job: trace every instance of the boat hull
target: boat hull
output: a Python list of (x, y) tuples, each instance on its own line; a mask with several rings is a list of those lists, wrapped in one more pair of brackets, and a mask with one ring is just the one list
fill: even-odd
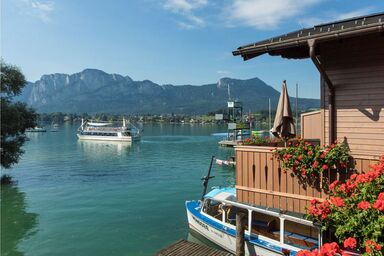
[[(228, 227), (201, 214), (200, 209), (199, 202), (195, 201), (187, 201), (186, 204), (187, 213), (189, 228), (211, 241), (218, 245), (224, 249), (232, 253), (236, 253), (236, 230), (232, 228)], [(285, 255), (281, 252), (281, 248), (268, 242), (255, 238), (250, 242), (248, 237), (245, 242), (245, 255), (257, 255), (270, 256)]]
[(132, 142), (132, 137), (130, 136), (118, 137), (120, 136), (101, 136), (83, 135), (77, 134), (78, 138), (81, 140), (85, 140), (102, 141), (111, 141), (128, 142)]

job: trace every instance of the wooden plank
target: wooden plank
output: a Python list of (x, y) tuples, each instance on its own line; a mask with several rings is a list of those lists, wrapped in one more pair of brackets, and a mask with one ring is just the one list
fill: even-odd
[[(273, 190), (276, 191), (281, 191), (280, 185), (281, 187), (280, 177), (281, 169), (279, 165), (279, 161), (274, 157), (273, 158)], [(280, 197), (278, 196), (273, 196), (273, 207), (277, 209), (280, 209)], [(272, 158), (272, 152), (270, 155), (271, 155)]]
[[(294, 180), (294, 175), (292, 170), (290, 169), (288, 169), (287, 172), (287, 193), (289, 194), (293, 194), (294, 192), (293, 184)], [(294, 209), (294, 203), (292, 198), (288, 198), (287, 201), (287, 210), (289, 211), (293, 211)]]
[[(298, 183), (297, 185), (299, 188), (299, 194), (302, 195), (307, 196), (307, 188), (306, 184), (304, 184)], [(305, 200), (300, 200), (299, 203), (299, 211), (301, 212), (305, 212), (306, 202)]]
[[(298, 175), (294, 175), (293, 180), (293, 190), (295, 195), (303, 195), (300, 192), (300, 182), (298, 177), (296, 176)], [(300, 212), (300, 200), (296, 198), (295, 198), (293, 202), (293, 206), (294, 212)]]
[[(283, 193), (287, 193), (287, 172), (284, 170), (281, 171), (280, 183), (281, 183), (279, 192)], [(287, 199), (285, 197), (281, 197), (280, 200), (280, 209), (285, 210), (287, 210)]]
[(362, 165), (363, 167), (362, 163), (362, 159), (355, 159), (355, 169), (360, 170), (362, 170)]
[[(245, 152), (241, 155), (243, 155), (242, 162), (243, 163), (242, 170), (242, 182), (243, 186), (248, 187), (249, 187), (248, 180), (248, 175), (249, 171), (248, 164), (248, 154), (249, 153)], [(248, 192), (246, 191), (244, 192), (243, 193), (243, 202), (249, 202), (248, 199)]]
[[(371, 115), (368, 111), (367, 115), (366, 115), (362, 113), (361, 114), (360, 116), (346, 116), (342, 113), (338, 113), (343, 116), (337, 116), (338, 125), (340, 122), (355, 123), (366, 123), (373, 124), (371, 123), (377, 124), (381, 124), (381, 127), (383, 127), (384, 121), (379, 117), (384, 117), (384, 115), (379, 115), (373, 114)], [(377, 120), (373, 120), (377, 118), (379, 119)], [(384, 95), (383, 98), (384, 100)]]
[[(243, 156), (242, 152), (236, 151), (236, 162), (237, 160), (236, 168), (236, 184), (240, 184), (243, 185), (242, 175), (243, 169)], [(236, 194), (239, 201), (239, 202), (243, 202), (243, 195), (241, 191), (238, 191)]]
[(341, 76), (346, 76), (348, 77), (355, 74), (357, 79), (359, 75), (365, 74), (369, 75), (370, 73), (374, 75), (379, 74), (379, 75), (383, 73), (384, 71), (384, 65), (377, 65), (373, 67), (357, 67), (338, 69), (333, 69), (327, 68), (327, 73), (331, 79)]
[[(266, 168), (266, 157), (265, 153), (260, 153), (260, 174), (261, 174), (260, 188), (265, 190), (267, 188), (266, 185), (266, 176), (265, 172)], [(266, 206), (266, 201), (267, 199), (265, 194), (261, 195), (260, 196), (261, 205)]]
[[(337, 126), (339, 128), (358, 128), (360, 127), (364, 129), (368, 128), (374, 130), (376, 131), (374, 132), (379, 132), (383, 130), (383, 124), (379, 123), (372, 122), (368, 123), (364, 123), (358, 122), (360, 123), (352, 122), (345, 122), (343, 123), (338, 123)], [(325, 126), (327, 130), (328, 128), (328, 124), (327, 122)]]
[[(260, 188), (261, 181), (260, 164), (260, 153), (254, 152), (253, 153), (254, 157), (254, 161), (253, 163), (255, 167), (255, 184), (254, 188)], [(255, 193), (254, 199), (254, 203), (257, 205), (260, 205), (261, 203), (261, 198), (259, 193)]]
[[(271, 159), (272, 155), (271, 153), (265, 153), (266, 161), (266, 176), (267, 186), (267, 190), (273, 190), (273, 171), (274, 173), (273, 159)], [(275, 206), (273, 205), (274, 199), (273, 201), (273, 196), (269, 194), (267, 194), (267, 207), (271, 207)]]
[(301, 195), (299, 195), (291, 193), (286, 193), (270, 190), (253, 188), (245, 187), (236, 185), (236, 189), (238, 189), (246, 191), (252, 191), (258, 193), (268, 195), (266, 194), (271, 194), (271, 195), (284, 197), (292, 199), (308, 200), (309, 201), (313, 199), (319, 199), (319, 197), (313, 197)]
[(207, 256), (209, 255), (214, 256), (212, 255), (221, 256), (229, 256), (234, 254), (231, 254), (231, 253), (203, 245), (198, 244), (184, 240), (179, 240), (165, 248), (164, 248), (155, 254), (155, 255), (160, 256), (177, 256), (192, 255), (190, 256), (197, 255), (201, 255)]
[[(248, 162), (248, 186), (250, 187), (254, 187), (254, 179), (253, 162), (253, 153), (251, 152), (247, 152)], [(254, 194), (253, 192), (249, 192), (248, 195), (248, 200), (252, 205), (254, 202)]]
[(336, 87), (344, 85), (346, 86), (363, 85), (368, 84), (366, 85), (379, 84), (384, 80), (382, 76), (379, 76), (379, 74), (372, 74), (375, 76), (369, 75), (370, 76), (365, 75), (365, 76), (360, 73), (355, 75), (357, 76), (344, 76), (346, 75), (338, 76), (334, 76), (331, 78), (333, 83)]
[[(351, 134), (352, 133), (356, 133), (354, 134), (363, 133), (373, 133), (377, 134), (378, 133), (380, 134), (384, 132), (384, 126), (383, 128), (365, 127), (360, 127), (359, 129), (358, 125), (348, 124), (344, 124), (344, 127), (339, 125), (337, 127), (337, 131), (339, 132), (348, 133), (349, 130)], [(326, 125), (326, 129), (328, 129), (328, 125)]]
[(370, 162), (370, 160), (366, 159), (363, 159), (362, 161), (362, 165), (361, 169), (362, 167), (361, 171), (366, 172), (367, 172), (371, 169), (369, 168)]

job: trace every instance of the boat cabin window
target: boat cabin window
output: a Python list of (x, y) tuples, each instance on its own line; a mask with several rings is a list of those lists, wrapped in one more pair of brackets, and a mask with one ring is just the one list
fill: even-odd
[(203, 211), (204, 212), (213, 217), (219, 220), (222, 220), (222, 212), (223, 214), (222, 208), (222, 204), (219, 202), (214, 200), (208, 199), (204, 200)]
[(319, 229), (317, 228), (298, 223), (287, 220), (285, 220), (284, 225), (284, 243), (292, 245), (300, 248), (307, 249), (313, 249), (318, 248), (318, 243)]
[(280, 239), (280, 220), (278, 217), (274, 217), (266, 214), (256, 212), (252, 212), (251, 229), (251, 233), (255, 235), (260, 235), (279, 241)]

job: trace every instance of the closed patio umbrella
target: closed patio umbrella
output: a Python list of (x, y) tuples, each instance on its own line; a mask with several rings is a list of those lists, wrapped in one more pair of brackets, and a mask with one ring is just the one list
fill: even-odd
[(295, 137), (296, 131), (293, 118), (287, 90), (286, 82), (284, 79), (282, 86), (282, 88), (277, 108), (274, 122), (273, 126), (271, 130), (272, 134), (276, 137), (283, 138), (281, 139), (286, 140), (289, 138)]

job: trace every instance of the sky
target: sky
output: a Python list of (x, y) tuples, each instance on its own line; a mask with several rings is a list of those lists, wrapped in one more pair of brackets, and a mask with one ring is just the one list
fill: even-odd
[(296, 82), (299, 87), (299, 97), (319, 98), (319, 74), (310, 60), (291, 60), (265, 55), (244, 62), (240, 56), (234, 57), (232, 53), (237, 47), (322, 23), (384, 11), (384, 0), (363, 1), (359, 0), (215, 0), (59, 0), (1, 0), (1, 56), (5, 62), (18, 66), (25, 75), (27, 80), (34, 82), (44, 74), (61, 73), (73, 74), (88, 68), (100, 69), (106, 72), (130, 76), (134, 80), (143, 80), (148, 79), (158, 84), (197, 85), (216, 83), (220, 78), (227, 77), (239, 79), (247, 79), (258, 77), (279, 91), (282, 81), (286, 79), (290, 95), (294, 95)]

